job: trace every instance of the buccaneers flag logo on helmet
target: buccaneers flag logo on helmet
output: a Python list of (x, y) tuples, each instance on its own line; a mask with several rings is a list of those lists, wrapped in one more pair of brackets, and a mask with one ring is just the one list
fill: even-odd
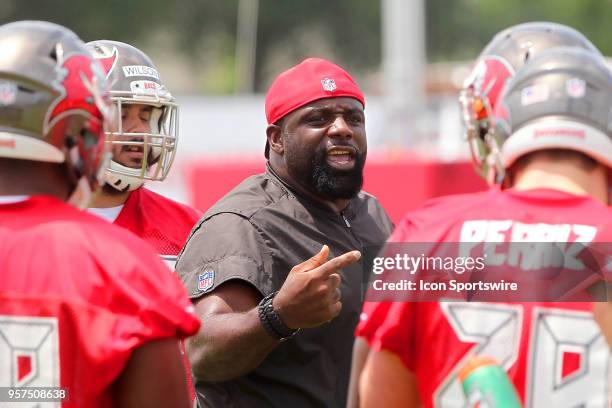
[[(98, 57), (97, 59), (100, 63), (105, 73), (107, 78), (108, 78), (114, 69), (116, 65), (118, 58), (118, 51), (116, 47), (113, 47), (112, 51), (110, 56)], [(99, 46), (97, 51), (104, 52)]]
[[(60, 146), (67, 135), (72, 137), (73, 143), (78, 146), (80, 157), (95, 159), (82, 161), (97, 165), (104, 151), (104, 143), (98, 143), (98, 139), (104, 136), (104, 117), (109, 115), (110, 103), (104, 89), (104, 75), (99, 64), (89, 56), (78, 54), (73, 54), (65, 57), (56, 67), (57, 77), (54, 85), (59, 94), (50, 106), (44, 120), (43, 132), (54, 145)], [(89, 174), (94, 169), (86, 169), (80, 168), (81, 173)]]
[(470, 88), (474, 96), (471, 107), (475, 120), (481, 120), (490, 119), (500, 97), (504, 86), (506, 82), (514, 73), (514, 71), (509, 63), (504, 59), (498, 56), (487, 56), (478, 62), (471, 75), (467, 78), (465, 88)]

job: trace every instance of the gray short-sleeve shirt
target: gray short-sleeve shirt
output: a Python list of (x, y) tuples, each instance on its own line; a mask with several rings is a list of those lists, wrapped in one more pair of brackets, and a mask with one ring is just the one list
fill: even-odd
[(266, 173), (248, 178), (209, 209), (194, 229), (175, 267), (193, 300), (211, 292), (224, 283), (236, 279), (249, 283), (264, 296), (280, 289), (290, 269), (317, 253), (323, 244), (328, 244), (332, 257), (357, 248), (365, 255), (360, 262), (343, 270), (341, 287), (343, 307), (340, 315), (329, 323), (312, 329), (303, 330), (295, 337), (278, 345), (255, 370), (244, 376), (225, 382), (212, 382), (196, 381), (199, 405), (207, 407), (293, 407), (341, 407), (345, 406), (349, 377), (353, 338), (361, 307), (363, 291), (369, 269), (368, 258), (376, 254), (392, 231), (392, 223), (374, 196), (362, 192), (350, 202), (349, 206), (340, 214), (320, 204), (296, 195), (269, 169)]
[[(187, 253), (180, 257), (181, 263), (181, 276), (191, 277), (183, 280), (191, 298), (197, 298), (226, 282), (233, 279), (238, 279), (246, 281), (259, 290), (263, 295), (272, 291), (271, 282), (269, 278), (270, 258), (265, 252), (265, 244), (256, 230), (248, 219), (232, 213), (220, 213), (209, 218), (204, 223), (200, 223), (197, 231), (189, 238), (189, 246), (184, 252), (194, 249), (209, 248), (216, 248), (216, 251), (201, 251), (195, 257)], [(209, 274), (205, 277), (198, 279), (201, 274)], [(266, 258), (268, 265), (264, 266)]]

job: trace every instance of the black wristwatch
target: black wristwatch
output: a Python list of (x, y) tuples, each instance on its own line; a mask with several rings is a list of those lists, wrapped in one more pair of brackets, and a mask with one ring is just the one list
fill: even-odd
[(280, 317), (273, 308), (273, 300), (278, 291), (268, 295), (261, 300), (258, 306), (258, 313), (261, 324), (271, 337), (277, 340), (283, 341), (293, 337), (301, 329), (291, 329), (283, 323)]

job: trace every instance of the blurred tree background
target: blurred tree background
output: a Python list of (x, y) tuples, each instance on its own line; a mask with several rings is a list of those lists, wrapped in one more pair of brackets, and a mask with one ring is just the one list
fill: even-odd
[[(2, 22), (25, 19), (38, 19), (56, 22), (72, 29), (86, 41), (104, 38), (128, 42), (142, 49), (152, 57), (160, 69), (166, 82), (173, 91), (185, 93), (230, 93), (235, 91), (235, 65), (238, 0), (2, 0), (0, 18)], [(255, 73), (255, 89), (263, 93), (275, 74), (307, 56), (327, 57), (348, 68), (368, 90), (375, 92), (381, 59), (381, 0), (259, 0)], [(496, 32), (508, 26), (526, 21), (549, 20), (569, 25), (583, 32), (606, 54), (612, 53), (612, 39), (607, 24), (612, 12), (612, 0), (424, 0), (426, 7), (426, 47), (428, 60), (432, 62), (471, 60)]]

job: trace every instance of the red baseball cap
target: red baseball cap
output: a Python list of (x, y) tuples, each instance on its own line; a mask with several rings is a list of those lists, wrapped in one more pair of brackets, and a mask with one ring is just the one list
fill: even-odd
[[(289, 113), (318, 99), (341, 97), (351, 97), (357, 99), (365, 108), (365, 100), (362, 92), (351, 76), (343, 69), (337, 65), (327, 60), (319, 58), (309, 58), (278, 75), (270, 87), (266, 96), (265, 105), (265, 111), (268, 124), (273, 124)], [(266, 143), (265, 154), (268, 158), (269, 147)]]

